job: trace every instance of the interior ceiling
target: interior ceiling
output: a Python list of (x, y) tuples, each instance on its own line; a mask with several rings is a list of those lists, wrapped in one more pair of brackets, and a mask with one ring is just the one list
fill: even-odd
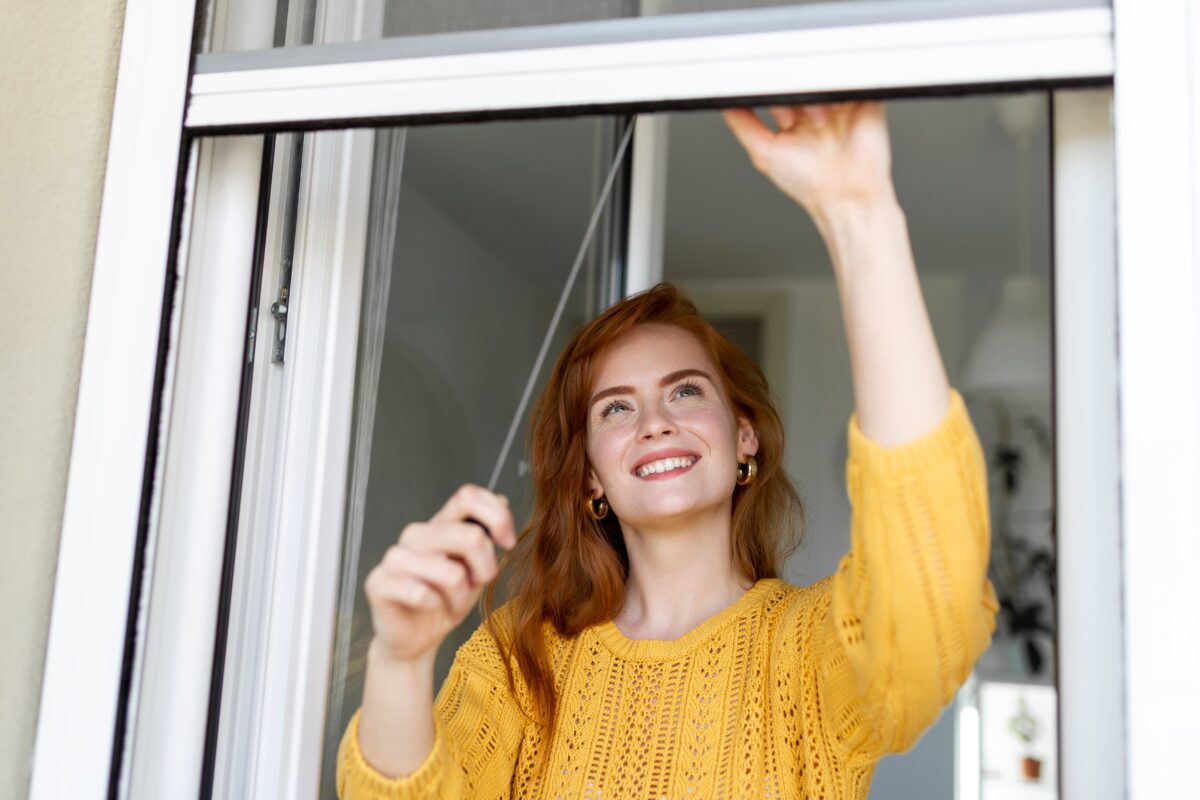
[[(564, 278), (585, 229), (593, 197), (609, 164), (596, 117), (571, 119), (437, 126), (412, 129), (406, 150), (403, 186), (414, 186), (531, 280)], [(918, 265), (929, 270), (1008, 271), (1018, 267), (1018, 147), (998, 123), (998, 95), (887, 101), (894, 179), (908, 222)], [(671, 113), (665, 234), (666, 271), (669, 277), (829, 274), (828, 255), (806, 213), (755, 171), (717, 112)], [(1032, 264), (1039, 271), (1047, 269), (1049, 256), (1049, 171), (1047, 115), (1039, 112), (1031, 143), (1029, 201), (1023, 207), (1032, 217)]]

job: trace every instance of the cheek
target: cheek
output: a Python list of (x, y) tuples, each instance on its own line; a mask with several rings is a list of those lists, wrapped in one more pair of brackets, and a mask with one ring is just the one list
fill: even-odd
[(595, 432), (589, 435), (587, 446), (588, 457), (600, 480), (612, 477), (613, 473), (619, 470), (620, 464), (621, 445), (618, 436), (611, 431), (597, 433)]
[(710, 408), (697, 412), (691, 421), (698, 429), (703, 429), (712, 446), (736, 446), (737, 434), (737, 424), (724, 409)]

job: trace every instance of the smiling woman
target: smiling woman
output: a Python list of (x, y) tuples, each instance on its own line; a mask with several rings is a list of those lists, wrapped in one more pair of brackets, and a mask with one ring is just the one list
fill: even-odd
[[(951, 389), (948, 411), (931, 431), (891, 449), (867, 439), (851, 416), (848, 485), (856, 512), (851, 549), (836, 575), (803, 589), (778, 578), (800, 504), (782, 465), (782, 430), (761, 371), (706, 323), (674, 286), (662, 285), (615, 305), (583, 328), (565, 348), (533, 413), (532, 464), (538, 500), (531, 520), (516, 538), (506, 505), (480, 487), (463, 487), (427, 525), (410, 526), (367, 584), (377, 624), (362, 711), (349, 724), (341, 745), (338, 786), (344, 797), (469, 797), (479, 791), (512, 791), (514, 797), (567, 796), (708, 796), (725, 791), (741, 796), (865, 797), (878, 758), (910, 747), (951, 697), (990, 638), (996, 607), (986, 576), (988, 538), (982, 453), (961, 397)], [(498, 570), (514, 572), (509, 601), (486, 617), (457, 655), (431, 714), (409, 699), (429, 691), (430, 652), (407, 654), (414, 641), (433, 642), (415, 626), (447, 630), (496, 572), (490, 545), (457, 522), (468, 514), (486, 520), (507, 552)], [(437, 553), (462, 555), (472, 568), (449, 574)], [(429, 590), (411, 600), (404, 589), (418, 580)], [(737, 467), (753, 457), (759, 466), (755, 477)], [(948, 591), (925, 592), (931, 581)]]
[[(989, 550), (986, 474), (981, 446), (960, 394), (948, 385), (920, 291), (905, 225), (891, 185), (889, 144), (881, 103), (773, 109), (777, 133), (744, 111), (726, 117), (759, 169), (810, 213), (832, 253), (848, 336), (858, 409), (849, 420), (847, 482), (853, 513), (850, 550), (831, 577), (801, 589), (778, 577), (804, 514), (784, 464), (784, 430), (763, 370), (719, 333), (674, 286), (663, 284), (619, 302), (583, 326), (565, 346), (531, 415), (530, 448), (535, 497), (533, 513), (518, 535), (506, 498), (470, 484), (462, 486), (426, 523), (410, 523), (365, 581), (373, 627), (362, 706), (344, 730), (338, 761), (338, 790), (345, 797), (731, 796), (865, 798), (879, 758), (910, 748), (953, 696), (990, 640), (998, 603), (986, 575)], [(436, 699), (431, 703), (433, 662), (440, 644), (485, 590), (486, 616), (456, 656)], [(493, 611), (496, 574), (508, 576), (508, 601)], [(497, 566), (492, 542), (509, 551)], [(488, 540), (471, 518), (493, 531)]]
[[(599, 531), (620, 560), (610, 575), (596, 575), (596, 566), (607, 564), (608, 554), (563, 565), (530, 563), (529, 569), (546, 573), (537, 583), (561, 580), (568, 586), (594, 586), (582, 602), (567, 590), (553, 616), (574, 631), (611, 617), (643, 638), (672, 638), (670, 631), (684, 632), (736, 600), (754, 576), (776, 577), (784, 560), (795, 548), (803, 507), (782, 466), (783, 430), (760, 367), (713, 329), (673, 287), (664, 285), (610, 309), (582, 330), (563, 353), (537, 409), (534, 430), (535, 478), (541, 451), (546, 481), (538, 483), (539, 496), (554, 497), (565, 512), (581, 493), (577, 477), (582, 467), (590, 499), (604, 497), (614, 513), (594, 524), (587, 519), (577, 541), (591, 544)], [(756, 456), (761, 464), (755, 484), (736, 485), (738, 465)], [(559, 433), (553, 419), (587, 419), (584, 429)], [(573, 387), (609, 387), (589, 396)], [(653, 475), (638, 476), (638, 467), (654, 466)], [(690, 465), (666, 470), (677, 459), (688, 459)]]
[[(604, 496), (620, 521), (628, 556), (624, 604), (618, 617), (622, 630), (638, 631), (638, 638), (670, 639), (688, 631), (705, 618), (731, 604), (747, 588), (729, 558), (733, 493), (739, 464), (748, 463), (759, 449), (755, 429), (739, 407), (733, 407), (722, 384), (724, 375), (698, 339), (685, 329), (659, 324), (642, 324), (615, 342), (604, 356), (597, 380), (601, 386), (611, 379), (633, 378), (636, 385), (622, 387), (616, 399), (592, 408), (588, 429), (589, 485), (593, 493)], [(706, 597), (707, 608), (695, 609), (670, 601), (674, 597)], [(783, 518), (785, 509), (773, 509), (772, 518)], [(758, 398), (759, 408), (769, 407), (764, 396)], [(710, 374), (723, 376), (716, 383)]]

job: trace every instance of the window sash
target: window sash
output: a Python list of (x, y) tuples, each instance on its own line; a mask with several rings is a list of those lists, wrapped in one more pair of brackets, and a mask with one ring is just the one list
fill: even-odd
[(1058, 602), (1055, 641), (1058, 668), (1060, 783), (1063, 798), (1099, 798), (1119, 795), (1126, 782), (1122, 754), (1125, 708), (1111, 700), (1123, 691), (1121, 600), (1111, 589), (1120, 585), (1119, 457), (1117, 436), (1120, 389), (1113, 343), (1117, 334), (1115, 237), (1095, 235), (1097, 231), (1114, 231), (1113, 95), (1110, 89), (1055, 93), (1053, 109), (1053, 193), (1054, 457)]
[[(1107, 8), (1084, 8), (785, 29), (440, 55), (407, 55), (402, 38), (357, 45), (369, 59), (333, 62), (321, 46), (261, 51), (250, 60), (215, 54), (199, 57), (185, 126), (195, 133), (256, 129), (293, 125), (343, 127), (402, 117), (429, 119), (603, 107), (678, 107), (726, 98), (778, 96), (1038, 82), (1109, 81), (1112, 75), (1112, 12)], [(340, 44), (334, 52), (347, 55), (354, 51)], [(630, 20), (631, 25), (660, 21)]]

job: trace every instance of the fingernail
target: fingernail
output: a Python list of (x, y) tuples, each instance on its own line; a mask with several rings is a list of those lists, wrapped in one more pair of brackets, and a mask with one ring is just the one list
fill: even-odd
[(509, 501), (506, 495), (502, 494), (497, 494), (498, 499), (506, 506), (509, 506)]

